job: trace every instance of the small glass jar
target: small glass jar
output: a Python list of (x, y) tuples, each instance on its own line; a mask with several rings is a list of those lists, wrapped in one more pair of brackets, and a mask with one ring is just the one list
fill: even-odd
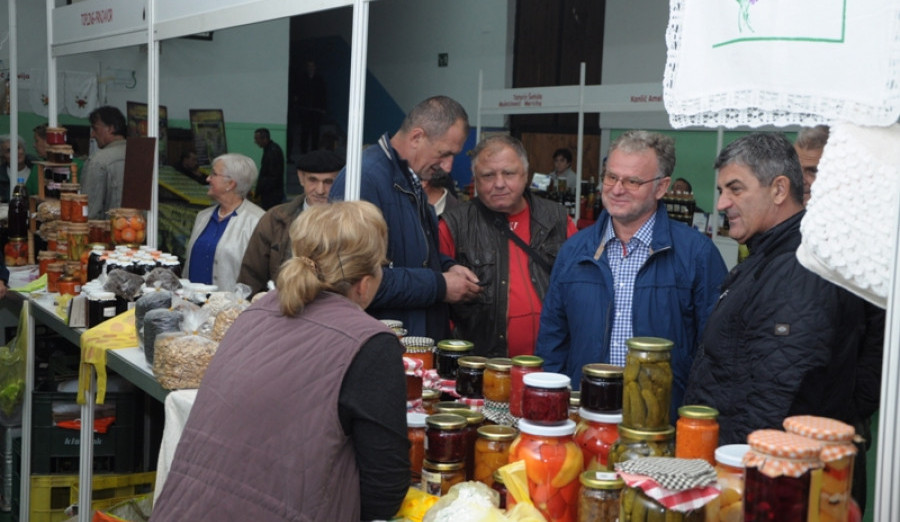
[(425, 433), (426, 419), (427, 415), (421, 413), (411, 412), (407, 412), (407, 433), (410, 444), (409, 456), (411, 467), (411, 479), (414, 483), (421, 480), (422, 467), (425, 456)]
[(819, 457), (823, 444), (791, 433), (769, 429), (753, 431), (747, 438), (750, 448), (744, 458), (745, 471), (744, 522), (772, 522), (805, 521), (808, 515), (812, 470), (823, 467)]
[(58, 257), (55, 251), (40, 251), (37, 258), (39, 267), (39, 276), (43, 275), (47, 272), (47, 268), (50, 263), (57, 261)]
[(88, 195), (84, 194), (76, 194), (71, 195), (70, 208), (70, 221), (76, 223), (87, 223), (88, 219)]
[(580, 391), (570, 391), (569, 408), (569, 419), (577, 423), (581, 421), (580, 413), (581, 395)]
[(461, 412), (471, 411), (471, 407), (468, 405), (458, 401), (438, 401), (434, 406), (435, 413), (447, 413), (458, 414)]
[(104, 321), (116, 316), (116, 302), (114, 292), (100, 291), (102, 292), (96, 292), (88, 296), (88, 312), (87, 319), (88, 329), (98, 325)]
[(510, 395), (510, 372), (512, 364), (510, 358), (491, 358), (486, 361), (483, 380), (483, 395), (486, 400), (503, 403), (508, 403)]
[(47, 158), (49, 163), (67, 163), (71, 162), (75, 151), (71, 145), (64, 144), (50, 145), (48, 142), (47, 153)]
[(439, 376), (444, 379), (456, 379), (458, 364), (458, 359), (469, 354), (474, 348), (474, 344), (468, 341), (455, 339), (446, 339), (437, 343), (437, 350), (435, 354), (435, 365)]
[(110, 226), (110, 222), (106, 220), (88, 220), (89, 232), (89, 242), (92, 243), (103, 244), (106, 249), (111, 241)]
[(719, 425), (717, 421), (718, 411), (711, 407), (699, 405), (686, 405), (678, 409), (679, 418), (676, 424), (676, 440), (675, 457), (687, 459), (702, 459), (715, 466), (715, 451), (718, 446)]
[(77, 194), (80, 189), (80, 184), (76, 183), (60, 183), (59, 187), (60, 197), (64, 194)]
[(421, 375), (417, 375), (413, 372), (408, 371), (406, 374), (406, 401), (411, 402), (422, 399), (423, 385), (423, 378)]
[(715, 452), (717, 480), (717, 485), (720, 490), (720, 494), (717, 500), (719, 513), (717, 521), (724, 521), (741, 520), (743, 516), (744, 474), (743, 458), (749, 449), (749, 444), (732, 444), (718, 447)]
[(523, 417), (522, 406), (522, 399), (525, 385), (523, 381), (524, 375), (537, 372), (542, 372), (543, 359), (536, 356), (523, 355), (512, 358), (512, 364), (510, 372), (510, 395), (509, 404), (510, 414), (518, 418)]
[(478, 429), (482, 427), (485, 421), (485, 417), (482, 413), (472, 410), (458, 412), (457, 414), (465, 418), (467, 422), (465, 430), (465, 455), (466, 479), (471, 481), (474, 477), (475, 465), (475, 448), (478, 437)]
[(405, 348), (405, 357), (421, 360), (423, 365), (423, 370), (429, 370), (434, 368), (434, 340), (428, 337), (402, 337), (400, 340)]
[(47, 291), (53, 293), (59, 292), (58, 283), (64, 272), (65, 263), (57, 261), (58, 262), (52, 262), (47, 265)]
[(85, 223), (70, 223), (67, 228), (67, 258), (71, 261), (80, 261), (83, 253), (87, 250), (89, 241), (89, 226)]
[(580, 384), (581, 398), (581, 408), (598, 413), (617, 413), (621, 411), (623, 398), (623, 367), (608, 364), (592, 363), (583, 366)]
[(504, 510), (509, 506), (507, 500), (509, 496), (509, 492), (503, 480), (503, 478), (499, 471), (495, 471), (492, 477), (493, 481), (491, 487), (499, 494), (499, 509)]
[(62, 145), (66, 144), (66, 136), (67, 130), (63, 127), (46, 127), (46, 136), (45, 140), (48, 145)]
[(60, 193), (60, 220), (67, 222), (72, 222), (72, 213), (73, 209), (72, 200), (76, 194), (68, 193)]
[(626, 486), (623, 490), (620, 505), (620, 520), (658, 520), (662, 521), (671, 520), (695, 521), (700, 522), (707, 520), (707, 505), (683, 512), (668, 509), (658, 502), (648, 496), (638, 487), (630, 487)]
[(422, 393), (423, 409), (428, 415), (436, 413), (434, 408), (436, 403), (440, 402), (441, 390), (432, 388), (423, 388)]
[(464, 356), (457, 360), (458, 367), (456, 381), (456, 391), (460, 396), (470, 398), (483, 398), (483, 377), (485, 369), (486, 358), (481, 356)]
[(5, 258), (5, 263), (7, 267), (23, 266), (28, 264), (28, 245), (26, 239), (22, 237), (11, 237), (8, 240), (4, 248)]
[(399, 335), (401, 331), (405, 334), (406, 331), (403, 327), (403, 322), (398, 320), (392, 319), (381, 319), (380, 321), (397, 334), (398, 334), (398, 337), (403, 337), (403, 335)]
[(509, 463), (509, 449), (517, 434), (517, 429), (508, 426), (491, 425), (478, 427), (475, 448), (474, 471), (473, 479), (492, 486), (495, 472), (501, 467)]
[(648, 456), (665, 457), (674, 457), (675, 435), (675, 428), (671, 426), (664, 430), (652, 431), (632, 429), (621, 423), (618, 427), (619, 437), (610, 449), (607, 464), (610, 469), (614, 469), (616, 463)]
[(146, 221), (141, 211), (137, 209), (123, 208), (118, 208), (109, 210), (113, 244), (118, 245), (136, 245), (143, 244), (145, 237)]
[(59, 293), (62, 295), (69, 295), (76, 296), (80, 294), (81, 286), (80, 280), (70, 276), (64, 276), (59, 278), (57, 285)]
[(522, 402), (522, 409), (523, 417), (531, 422), (548, 424), (559, 423), (568, 420), (568, 409), (570, 394), (570, 379), (567, 375), (556, 373), (539, 372), (525, 375), (523, 379), (525, 386)]
[(466, 480), (464, 466), (464, 462), (436, 462), (426, 459), (423, 461), (422, 482), (422, 488), (427, 494), (438, 496), (442, 496), (446, 494), (452, 486)]
[(596, 413), (581, 407), (580, 415), (581, 419), (576, 428), (574, 439), (581, 449), (584, 455), (584, 470), (614, 471), (608, 464), (608, 458), (611, 447), (618, 439), (618, 427), (622, 418), (621, 413), (608, 414)]
[(580, 476), (581, 489), (579, 499), (578, 522), (618, 522), (621, 492), (624, 487), (624, 481), (613, 472), (591, 471), (585, 471)]
[(425, 455), (428, 460), (436, 462), (464, 462), (466, 453), (466, 428), (468, 424), (466, 418), (455, 414), (441, 414), (427, 416), (426, 421)]
[(85, 274), (82, 268), (80, 261), (70, 261), (65, 261), (64, 275), (72, 277), (78, 281), (83, 284), (85, 282), (84, 279)]
[(623, 375), (623, 423), (630, 428), (652, 430), (664, 429), (669, 425), (672, 382), (671, 355), (673, 342), (665, 339), (650, 337), (635, 337), (627, 340), (626, 366)]
[(57, 252), (58, 247), (57, 244), (57, 240), (58, 236), (57, 231), (49, 231), (42, 234), (47, 243), (47, 251), (52, 252)]

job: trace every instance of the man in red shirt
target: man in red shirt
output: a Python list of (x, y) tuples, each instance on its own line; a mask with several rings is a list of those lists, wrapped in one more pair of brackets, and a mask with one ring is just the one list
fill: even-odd
[(533, 196), (528, 190), (529, 174), (527, 153), (519, 139), (499, 134), (482, 140), (472, 152), (472, 168), (477, 198), (443, 214), (440, 225), (440, 250), (476, 274), (484, 290), (475, 301), (453, 305), (451, 309), (457, 336), (475, 343), (475, 354), (490, 357), (510, 357), (534, 353), (543, 298), (549, 283), (550, 271), (560, 248), (565, 240), (577, 231), (563, 205)]

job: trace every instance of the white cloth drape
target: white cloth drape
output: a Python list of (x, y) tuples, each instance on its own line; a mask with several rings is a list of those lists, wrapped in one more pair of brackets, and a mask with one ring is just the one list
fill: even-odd
[(93, 73), (69, 71), (63, 73), (65, 79), (64, 104), (66, 111), (73, 116), (83, 118), (87, 118), (92, 111), (97, 107), (98, 95), (98, 84), (97, 75)]

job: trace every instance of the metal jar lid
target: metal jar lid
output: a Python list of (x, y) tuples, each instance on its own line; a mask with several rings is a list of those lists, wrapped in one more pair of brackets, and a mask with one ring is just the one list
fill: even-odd
[(509, 426), (495, 425), (490, 425), (486, 426), (482, 426), (477, 429), (477, 433), (479, 437), (492, 441), (512, 441), (517, 436), (518, 432), (515, 428)]
[(511, 361), (513, 366), (528, 367), (538, 367), (542, 366), (544, 361), (541, 357), (535, 356), (525, 355), (513, 357)]
[(624, 367), (609, 364), (595, 363), (591, 363), (583, 366), (582, 370), (583, 374), (591, 377), (619, 379), (623, 379)]
[(426, 424), (428, 427), (443, 430), (457, 430), (465, 428), (468, 423), (466, 418), (460, 415), (445, 413), (441, 413), (439, 414), (431, 415), (426, 418)]
[(619, 423), (618, 430), (620, 438), (628, 439), (632, 441), (661, 441), (674, 439), (675, 434), (675, 429), (672, 425), (660, 430), (647, 430), (630, 428)]
[(486, 369), (499, 372), (510, 372), (512, 364), (512, 360), (508, 358), (497, 357), (488, 359), (485, 364)]
[(464, 462), (437, 462), (425, 459), (423, 461), (423, 468), (432, 471), (454, 471), (461, 470), (464, 466)]
[(446, 339), (438, 342), (437, 347), (439, 350), (451, 352), (466, 352), (474, 349), (474, 344), (469, 341), (457, 339)]
[(487, 358), (480, 356), (465, 356), (458, 359), (458, 365), (461, 367), (474, 369), (478, 370), (479, 369), (484, 370)]
[(718, 410), (708, 406), (702, 405), (687, 405), (679, 407), (678, 416), (691, 419), (708, 420), (715, 420), (719, 414)]
[(671, 351), (674, 345), (672, 341), (667, 339), (655, 337), (634, 337), (626, 340), (626, 345), (628, 349), (652, 352), (656, 352)]
[(579, 478), (582, 485), (589, 489), (612, 490), (618, 490), (624, 487), (624, 481), (614, 472), (607, 472), (595, 471), (586, 471), (581, 474)]

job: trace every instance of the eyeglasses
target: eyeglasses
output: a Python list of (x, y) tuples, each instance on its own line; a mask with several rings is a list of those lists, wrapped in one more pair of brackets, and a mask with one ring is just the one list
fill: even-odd
[(666, 176), (658, 176), (647, 180), (643, 180), (636, 178), (621, 178), (613, 174), (608, 173), (604, 173), (602, 177), (602, 182), (605, 187), (611, 188), (621, 181), (624, 189), (631, 191), (637, 191), (642, 186), (647, 183), (653, 182), (664, 178)]

